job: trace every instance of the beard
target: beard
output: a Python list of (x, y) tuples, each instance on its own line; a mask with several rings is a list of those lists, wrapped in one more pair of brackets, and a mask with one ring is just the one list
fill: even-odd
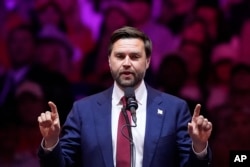
[(130, 87), (135, 87), (139, 85), (143, 79), (145, 75), (145, 72), (137, 73), (129, 71), (130, 75), (128, 76), (123, 76), (125, 75), (124, 72), (114, 71), (111, 70), (111, 74), (113, 78), (116, 82), (121, 88)]

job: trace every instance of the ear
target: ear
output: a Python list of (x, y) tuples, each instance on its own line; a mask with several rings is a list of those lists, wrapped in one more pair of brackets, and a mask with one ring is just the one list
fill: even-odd
[(146, 69), (148, 69), (151, 61), (151, 57), (148, 57), (146, 60)]
[(108, 54), (108, 58), (109, 68), (111, 66), (110, 63), (110, 56)]

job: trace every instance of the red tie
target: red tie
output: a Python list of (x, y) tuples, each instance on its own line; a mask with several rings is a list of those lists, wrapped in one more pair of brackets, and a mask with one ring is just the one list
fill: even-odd
[[(118, 125), (117, 138), (117, 145), (116, 162), (116, 167), (129, 167), (131, 166), (130, 153), (130, 148), (129, 135), (127, 126), (123, 126), (127, 124), (126, 123), (125, 118), (121, 110), (119, 117)], [(126, 105), (126, 100), (124, 96), (121, 100), (123, 104), (123, 107), (127, 106)], [(130, 121), (131, 116), (129, 111), (126, 111), (128, 115)], [(125, 137), (126, 135), (127, 137), (127, 138)]]

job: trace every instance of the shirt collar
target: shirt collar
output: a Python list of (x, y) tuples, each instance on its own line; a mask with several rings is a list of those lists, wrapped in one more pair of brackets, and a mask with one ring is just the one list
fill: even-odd
[[(146, 90), (147, 92), (146, 86), (144, 81), (143, 79), (141, 83), (137, 88), (136, 90), (135, 88), (135, 96), (138, 103), (139, 104), (141, 105), (142, 104), (142, 100), (144, 96), (145, 94), (146, 96)], [(116, 82), (114, 82), (114, 86), (112, 95), (112, 99), (114, 103), (114, 104), (118, 105), (120, 104), (120, 100), (124, 95), (124, 91), (121, 89), (119, 87)]]

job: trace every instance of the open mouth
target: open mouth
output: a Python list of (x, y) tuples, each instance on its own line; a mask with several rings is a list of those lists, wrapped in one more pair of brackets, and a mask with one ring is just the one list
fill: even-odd
[(134, 74), (131, 72), (122, 72), (121, 75), (129, 76)]
[(133, 74), (132, 72), (123, 72), (119, 75), (122, 77), (126, 78), (130, 78), (134, 75)]

